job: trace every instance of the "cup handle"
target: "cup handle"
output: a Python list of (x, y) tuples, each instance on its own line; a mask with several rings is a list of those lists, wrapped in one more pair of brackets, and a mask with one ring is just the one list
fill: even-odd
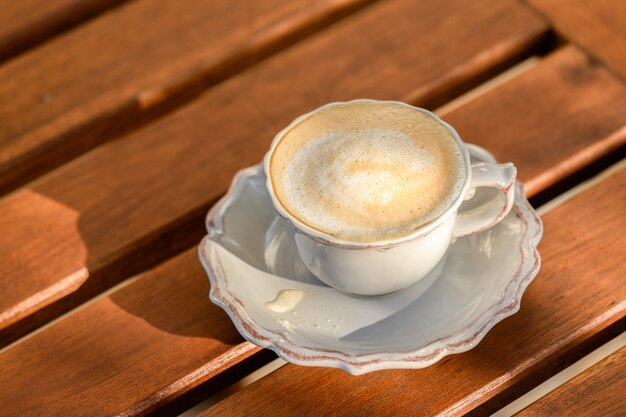
[(499, 193), (494, 193), (494, 196), (487, 201), (477, 206), (468, 203), (469, 208), (464, 208), (465, 203), (461, 205), (457, 214), (453, 234), (454, 238), (481, 232), (497, 224), (509, 213), (514, 201), (516, 173), (516, 168), (512, 163), (502, 164), (485, 163), (474, 163), (471, 168), (471, 175), (470, 188), (465, 198), (470, 201), (474, 196), (475, 189), (479, 187), (488, 187), (496, 189)]

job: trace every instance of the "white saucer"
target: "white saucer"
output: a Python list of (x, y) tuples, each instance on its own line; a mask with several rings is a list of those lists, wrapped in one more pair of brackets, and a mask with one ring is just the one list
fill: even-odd
[[(211, 285), (210, 299), (228, 313), (239, 332), (250, 342), (273, 350), (286, 361), (302, 365), (336, 367), (353, 374), (391, 368), (421, 368), (433, 364), (448, 354), (466, 351), (474, 347), (495, 324), (519, 310), (522, 293), (539, 271), (540, 259), (536, 247), (542, 235), (542, 222), (526, 199), (521, 185), (517, 183), (515, 204), (510, 214), (498, 225), (482, 233), (457, 240), (434, 271), (410, 288), (387, 296), (364, 298), (347, 295), (330, 288), (312, 276), (300, 260), (291, 238), (284, 228), (284, 220), (275, 213), (265, 189), (265, 178), (260, 165), (238, 172), (227, 194), (212, 208), (207, 217), (208, 234), (199, 245), (200, 260), (209, 274)], [(303, 297), (297, 306), (286, 312), (273, 311), (266, 306), (283, 289), (301, 289)], [(469, 145), (472, 161), (494, 161), (485, 149)], [(479, 189), (473, 201), (481, 198)]]

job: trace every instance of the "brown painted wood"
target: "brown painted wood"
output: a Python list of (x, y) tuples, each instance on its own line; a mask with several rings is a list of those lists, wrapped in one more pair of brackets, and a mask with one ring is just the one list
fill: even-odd
[(91, 416), (140, 415), (158, 410), (173, 415), (188, 406), (189, 394), (208, 395), (211, 391), (220, 390), (252, 369), (244, 363), (253, 354), (258, 353), (259, 348), (243, 341), (223, 311), (208, 301), (209, 283), (197, 259), (196, 250), (190, 250), (146, 274), (110, 295), (101, 298), (57, 323), (0, 353), (0, 416), (87, 415)]
[(594, 160), (626, 144), (626, 98), (624, 86), (606, 71), (596, 65), (577, 49), (571, 46), (562, 48), (541, 62), (540, 69), (526, 72), (513, 81), (481, 96), (450, 114), (444, 116), (458, 131), (464, 140), (481, 145), (490, 150), (500, 160), (524, 161), (519, 173), (527, 192), (533, 195), (580, 169)]
[(195, 94), (232, 73), (255, 62), (316, 28), (368, 3), (373, 0), (260, 1), (200, 0), (139, 0), (116, 9), (7, 63), (0, 67), (0, 192), (9, 190), (89, 149), (106, 140), (129, 130), (168, 110), (184, 99), (183, 94)]
[[(76, 415), (87, 409), (102, 409), (104, 413), (145, 410), (162, 411), (165, 407), (189, 405), (188, 393), (195, 390), (205, 396), (227, 384), (216, 380), (218, 373), (225, 372), (229, 381), (244, 373), (230, 367), (249, 358), (253, 365), (260, 351), (241, 341), (226, 315), (207, 301), (208, 284), (196, 258), (196, 249), (192, 248), (173, 260), (142, 275), (134, 282), (92, 303), (0, 353), (0, 369), (11, 363), (4, 377), (0, 376), (0, 404), (5, 397), (13, 399), (7, 413), (32, 414), (52, 414), (66, 406)], [(426, 371), (381, 372), (373, 382), (368, 375), (357, 381), (340, 372), (296, 367), (304, 384), (302, 393), (303, 405), (309, 397), (307, 376), (322, 372), (324, 380), (313, 379), (322, 391), (322, 398), (335, 398), (332, 403), (347, 407), (353, 399), (351, 389), (362, 384), (366, 394), (378, 386), (421, 387), (424, 381), (433, 381), (434, 386), (422, 394), (433, 401), (444, 396), (437, 389), (449, 391), (458, 397), (464, 393), (471, 393), (466, 406), (470, 408), (481, 401), (480, 383), (501, 377), (488, 395), (503, 395), (505, 399), (526, 389), (529, 380), (534, 384), (606, 339), (623, 322), (617, 322), (626, 306), (615, 307), (625, 292), (623, 288), (608, 285), (624, 272), (618, 258), (610, 255), (621, 250), (622, 238), (615, 238), (623, 224), (623, 172), (617, 185), (614, 179), (600, 191), (587, 192), (546, 217), (546, 237), (540, 249), (544, 258), (543, 270), (525, 297), (522, 312), (500, 325), (473, 352), (446, 359)], [(586, 62), (569, 59), (583, 56), (572, 48), (551, 56), (525, 76), (545, 77), (543, 71), (563, 71), (550, 60), (584, 66)], [(600, 247), (614, 263), (600, 263), (579, 276), (579, 264), (597, 256)], [(275, 398), (280, 402), (292, 389), (291, 373), (278, 381), (282, 389)], [(520, 77), (494, 90), (492, 100), (502, 91), (503, 100), (516, 90), (510, 90), (510, 83), (529, 82)], [(529, 332), (511, 338), (509, 333), (529, 328), (542, 338), (526, 346)], [(397, 399), (420, 405), (424, 400), (418, 393), (404, 393)], [(453, 113), (460, 122), (463, 108), (468, 108), (467, 119), (479, 118), (471, 102)], [(516, 134), (501, 137), (510, 141), (510, 158), (518, 160)], [(542, 137), (556, 127), (544, 122), (537, 136)], [(346, 390), (347, 396), (337, 396), (331, 379), (338, 376), (338, 390)], [(598, 211), (590, 224), (582, 222), (594, 208)], [(537, 82), (535, 93), (539, 97), (547, 86)], [(517, 161), (521, 173), (532, 159)], [(574, 124), (582, 136), (591, 127)], [(34, 385), (28, 392), (22, 388), (27, 382)], [(588, 200), (594, 202), (594, 207), (585, 209)], [(360, 405), (368, 395), (355, 399)], [(579, 309), (579, 305), (591, 305), (591, 309)], [(505, 115), (507, 106), (500, 106), (500, 112)], [(515, 359), (507, 366), (510, 354)], [(557, 342), (541, 345), (547, 340)], [(42, 400), (32, 404), (34, 397)], [(570, 301), (575, 297), (581, 304)]]
[(626, 27), (626, 3), (622, 0), (527, 0), (530, 4), (538, 9), (556, 28), (565, 37), (579, 44), (591, 54), (605, 63), (626, 79)]
[(376, 372), (356, 377), (339, 370), (324, 368), (311, 368), (287, 365), (209, 409), (205, 415), (361, 415), (461, 415), (472, 412), (478, 415), (488, 415), (516, 396), (526, 391), (613, 336), (622, 332), (626, 325), (626, 266), (623, 261), (623, 249), (626, 239), (623, 231), (626, 227), (626, 168), (543, 216), (545, 231), (540, 247), (542, 269), (524, 295), (520, 312), (496, 325), (476, 348), (466, 353), (451, 356), (430, 367), (420, 370), (393, 370)]
[[(427, 99), (430, 90), (449, 91), (529, 48), (545, 34), (546, 26), (525, 8), (512, 1), (491, 2), (487, 0), (447, 0), (436, 5), (428, 1), (396, 0), (377, 4), (214, 88), (196, 102), (125, 138), (107, 144), (33, 185), (0, 200), (0, 260), (0, 321), (5, 343), (83, 300), (175, 252), (195, 244), (202, 235), (202, 220), (207, 209), (223, 192), (237, 169), (259, 162), (273, 135), (299, 114), (330, 101), (358, 97)], [(608, 77), (602, 84), (608, 92), (616, 89)], [(407, 49), (407, 39), (421, 40)]]
[(120, 4), (127, 0), (58, 0), (54, 1), (34, 0), (0, 0), (0, 61), (15, 55), (90, 18)]
[(624, 395), (626, 391), (626, 346), (616, 352), (535, 402), (516, 415), (520, 417), (573, 415), (581, 417), (589, 416), (618, 417), (624, 415), (626, 408), (626, 399)]
[[(0, 353), (0, 403), (8, 404), (0, 410), (0, 415), (52, 415), (61, 413), (107, 415), (125, 412), (130, 415), (152, 412), (177, 411), (189, 405), (189, 393), (206, 395), (222, 388), (249, 369), (235, 368), (252, 355), (259, 355), (259, 349), (242, 341), (226, 315), (206, 299), (209, 287), (204, 273), (198, 263), (195, 249), (191, 249), (140, 277), (133, 282), (69, 315), (60, 321)], [(613, 291), (609, 284), (624, 272), (618, 257), (610, 257), (624, 244), (619, 234), (624, 222), (620, 214), (623, 207), (626, 170), (599, 187), (587, 192), (546, 216), (546, 231), (561, 230), (541, 248), (545, 260), (542, 275), (546, 281), (576, 270), (580, 265), (564, 266), (563, 258), (578, 257), (586, 263), (601, 240), (606, 239), (610, 244), (601, 247), (614, 262), (588, 272), (589, 276), (600, 275), (606, 277), (600, 284), (601, 292), (590, 293), (579, 301), (609, 310), (625, 296), (626, 290), (617, 286), (614, 297), (604, 297)], [(552, 360), (559, 350), (580, 342), (598, 327), (607, 326), (620, 314), (624, 314), (626, 305), (599, 319), (591, 312), (574, 314), (574, 320), (568, 320), (568, 311), (562, 311), (553, 318), (559, 323), (556, 333), (571, 331), (570, 337), (559, 345), (548, 339), (555, 334), (543, 328), (533, 329), (543, 337), (522, 350), (521, 355), (536, 355), (522, 358), (514, 356), (513, 368), (523, 359), (537, 367), (547, 354)], [(486, 338), (487, 349), (469, 359), (464, 354), (441, 362), (469, 360), (472, 365), (460, 364), (446, 365), (433, 373), (439, 377), (428, 380), (435, 384), (456, 384), (458, 378), (477, 382), (469, 376), (486, 365), (484, 361), (494, 359), (487, 375), (493, 376), (507, 360), (508, 349), (516, 349), (528, 339), (522, 335), (508, 344), (506, 332), (499, 331), (494, 344)], [(524, 301), (536, 306), (532, 315), (515, 324), (516, 329), (537, 325), (552, 327), (555, 322), (542, 318), (561, 308), (578, 309), (578, 303), (546, 308), (550, 297), (561, 298), (555, 291), (576, 296), (581, 287), (557, 281), (544, 295), (542, 287), (527, 296)], [(433, 376), (422, 371), (403, 371), (401, 384), (413, 387), (420, 379)], [(339, 372), (339, 390), (348, 390), (344, 405), (352, 400), (353, 378)], [(579, 223), (595, 209), (598, 216), (597, 224), (582, 225), (571, 231), (566, 222)], [(294, 368), (302, 372), (300, 381), (306, 393), (309, 373), (316, 375), (319, 370), (311, 368)], [(516, 368), (504, 376), (511, 379), (523, 373), (523, 369)], [(381, 381), (366, 380), (364, 384), (373, 390)], [(585, 277), (574, 277), (588, 287), (595, 284)], [(569, 326), (582, 324), (598, 326), (572, 330)], [(292, 383), (291, 375), (278, 380), (278, 384)], [(563, 249), (559, 240), (564, 238), (573, 242)], [(379, 373), (384, 380), (392, 374), (386, 371)], [(333, 387), (323, 387), (331, 397)], [(504, 353), (489, 353), (494, 349), (503, 349)], [(251, 409), (233, 408), (247, 414)], [(398, 383), (391, 375), (390, 385)], [(340, 410), (326, 407), (333, 414)], [(337, 375), (325, 375), (327, 381)], [(253, 398), (242, 404), (254, 404)], [(296, 414), (304, 409), (293, 409)], [(536, 347), (543, 342), (543, 349)], [(597, 298), (601, 303), (591, 302)]]

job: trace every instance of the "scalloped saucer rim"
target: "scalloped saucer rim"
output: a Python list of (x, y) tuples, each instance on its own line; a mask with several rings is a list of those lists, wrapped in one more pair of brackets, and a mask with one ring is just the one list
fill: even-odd
[[(199, 256), (211, 282), (210, 299), (227, 313), (240, 333), (250, 342), (272, 350), (285, 360), (299, 365), (337, 367), (353, 374), (393, 368), (423, 368), (436, 362), (448, 354), (464, 352), (474, 347), (495, 324), (518, 311), (523, 293), (539, 271), (540, 257), (536, 248), (543, 231), (541, 220), (526, 199), (521, 184), (517, 183), (515, 207), (503, 222), (492, 230), (458, 240), (431, 274), (410, 288), (388, 296), (361, 298), (340, 293), (315, 279), (299, 261), (264, 188), (264, 178), (261, 166), (257, 165), (237, 172), (227, 194), (209, 211), (206, 222), (208, 233), (199, 246)], [(268, 311), (266, 305), (284, 288), (293, 288), (302, 292), (303, 300), (296, 308), (279, 313)], [(467, 145), (473, 160), (495, 162), (489, 151), (474, 145)], [(464, 326), (448, 333), (441, 329), (456, 326), (456, 314)], [(512, 254), (514, 247), (519, 249), (519, 260)]]

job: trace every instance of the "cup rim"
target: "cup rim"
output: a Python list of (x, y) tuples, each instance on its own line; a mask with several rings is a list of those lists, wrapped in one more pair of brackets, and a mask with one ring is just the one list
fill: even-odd
[[(353, 100), (332, 102), (319, 107), (296, 118), (283, 129), (275, 135), (268, 151), (265, 155), (263, 161), (263, 167), (266, 179), (265, 185), (273, 205), (279, 216), (288, 221), (298, 233), (302, 234), (321, 244), (349, 249), (387, 249), (426, 235), (443, 223), (455, 212), (463, 201), (470, 183), (471, 167), (469, 152), (456, 131), (452, 126), (444, 121), (431, 111), (402, 102), (391, 100), (355, 99)], [(283, 205), (275, 194), (271, 176), (270, 164), (273, 153), (287, 131), (304, 120), (327, 108), (360, 102), (380, 103), (401, 105), (428, 115), (447, 129), (455, 140), (461, 152), (466, 174), (464, 183), (457, 197), (441, 215), (431, 221), (400, 237), (373, 241), (357, 241), (338, 238), (307, 225), (291, 214)]]

